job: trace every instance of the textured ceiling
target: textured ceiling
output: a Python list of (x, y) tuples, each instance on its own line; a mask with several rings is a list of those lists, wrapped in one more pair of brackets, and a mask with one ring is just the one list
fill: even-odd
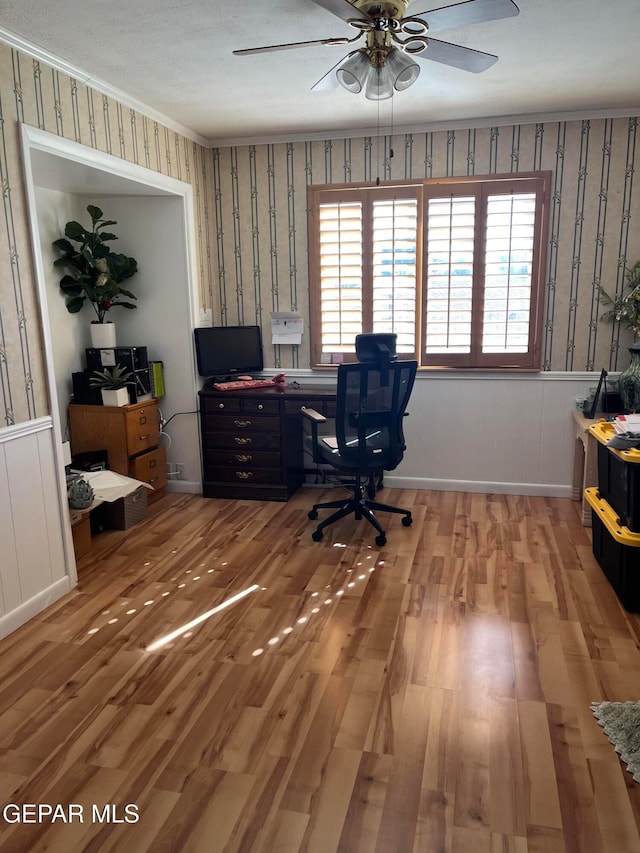
[[(438, 32), (437, 38), (498, 55), (499, 62), (479, 75), (425, 60), (420, 62), (422, 71), (415, 85), (388, 101), (374, 102), (340, 89), (312, 93), (309, 88), (349, 51), (345, 46), (319, 46), (240, 57), (231, 55), (234, 49), (349, 35), (354, 32), (346, 23), (310, 0), (237, 0), (228, 4), (213, 0), (100, 0), (80, 5), (74, 0), (0, 0), (0, 26), (9, 37), (18, 36), (42, 51), (65, 62), (99, 87), (102, 82), (213, 142), (278, 139), (324, 135), (351, 136), (361, 131), (418, 128), (458, 123), (481, 124), (498, 117), (543, 117), (560, 114), (636, 114), (640, 105), (640, 0), (517, 0), (520, 16)], [(413, 0), (407, 14), (422, 14), (447, 3)]]

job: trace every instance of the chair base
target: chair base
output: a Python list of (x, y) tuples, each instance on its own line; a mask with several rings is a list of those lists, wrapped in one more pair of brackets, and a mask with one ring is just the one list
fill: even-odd
[(412, 522), (411, 512), (398, 507), (378, 502), (364, 497), (364, 488), (358, 484), (352, 484), (354, 493), (350, 498), (343, 500), (337, 500), (315, 504), (308, 514), (309, 519), (314, 520), (318, 517), (318, 509), (335, 509), (336, 511), (318, 525), (311, 537), (316, 541), (320, 541), (323, 537), (323, 530), (336, 521), (348, 515), (354, 514), (357, 520), (364, 518), (379, 532), (375, 543), (380, 546), (386, 544), (386, 533), (373, 511), (389, 512), (403, 515), (402, 522), (403, 526), (410, 526)]

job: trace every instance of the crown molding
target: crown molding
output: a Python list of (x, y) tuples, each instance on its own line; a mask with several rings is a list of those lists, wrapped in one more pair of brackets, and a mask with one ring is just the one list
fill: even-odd
[(77, 67), (44, 49), (26, 40), (20, 36), (0, 26), (0, 41), (39, 61), (44, 63), (107, 96), (138, 112), (206, 148), (212, 148), (210, 141), (165, 115), (141, 102), (121, 90)]
[[(597, 109), (581, 111), (537, 113), (474, 118), (424, 123), (413, 125), (399, 125), (393, 127), (393, 136), (457, 130), (467, 130), (495, 127), (590, 120), (635, 117), (640, 116), (640, 105), (626, 108), (610, 109)], [(339, 140), (369, 137), (390, 136), (388, 127), (382, 130), (376, 127), (357, 129), (348, 129), (290, 134), (264, 135), (260, 137), (245, 137), (209, 139), (209, 147), (221, 148), (252, 145)]]

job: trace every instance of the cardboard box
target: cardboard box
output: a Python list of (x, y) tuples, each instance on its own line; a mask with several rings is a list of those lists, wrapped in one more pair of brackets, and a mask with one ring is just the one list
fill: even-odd
[(89, 513), (71, 512), (71, 526), (74, 550), (76, 561), (91, 551), (91, 536), (90, 517)]

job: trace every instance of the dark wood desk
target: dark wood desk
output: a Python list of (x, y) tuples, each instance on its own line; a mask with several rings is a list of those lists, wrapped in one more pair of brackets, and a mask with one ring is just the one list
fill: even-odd
[(335, 413), (335, 386), (304, 386), (294, 389), (287, 385), (282, 388), (273, 387), (231, 391), (204, 390), (199, 391), (203, 485), (204, 497), (286, 501), (300, 487), (304, 478), (302, 408), (311, 407), (331, 418)]

